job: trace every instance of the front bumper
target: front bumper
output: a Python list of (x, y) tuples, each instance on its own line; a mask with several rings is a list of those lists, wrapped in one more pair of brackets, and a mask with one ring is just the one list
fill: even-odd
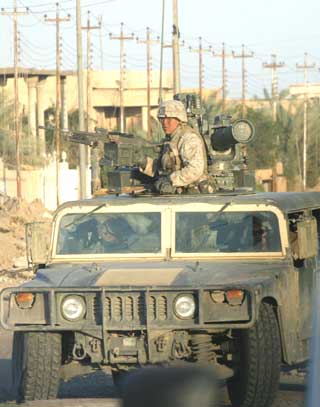
[[(4, 289), (0, 294), (0, 323), (3, 328), (16, 331), (88, 331), (93, 330), (103, 332), (117, 331), (168, 330), (185, 329), (189, 330), (217, 328), (250, 328), (255, 322), (255, 298), (252, 291), (246, 287), (238, 287), (246, 292), (242, 305), (232, 306), (227, 303), (218, 304), (213, 302), (210, 295), (210, 291), (223, 288), (215, 286), (211, 287), (192, 289), (184, 287), (175, 287), (171, 289), (167, 287), (137, 288), (132, 289), (120, 287), (78, 288), (31, 288), (21, 287)], [(85, 299), (87, 310), (84, 318), (80, 321), (71, 322), (63, 318), (61, 311), (61, 302), (66, 295), (80, 295)], [(173, 310), (173, 304), (176, 297), (183, 294), (190, 294), (194, 297), (196, 304), (196, 312), (191, 319), (181, 319), (176, 316)], [(18, 307), (14, 295), (19, 292), (32, 292), (37, 297), (31, 309), (22, 309)]]

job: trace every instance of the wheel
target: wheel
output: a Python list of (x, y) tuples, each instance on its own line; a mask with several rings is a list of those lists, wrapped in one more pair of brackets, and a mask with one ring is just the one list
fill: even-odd
[(59, 370), (60, 370), (62, 353), (61, 346), (61, 334), (49, 333), (29, 332), (25, 333), (19, 332), (14, 333), (12, 356), (12, 364), (13, 384), (17, 397), (17, 401), (27, 401), (53, 399), (57, 397), (59, 386), (60, 377)]
[(239, 333), (239, 337), (237, 342), (238, 354), (238, 368), (234, 377), (227, 382), (228, 390), (231, 403), (233, 407), (271, 407), (278, 391), (280, 375), (281, 352), (280, 335), (276, 316), (271, 305), (262, 303), (260, 307), (259, 318), (253, 327)]

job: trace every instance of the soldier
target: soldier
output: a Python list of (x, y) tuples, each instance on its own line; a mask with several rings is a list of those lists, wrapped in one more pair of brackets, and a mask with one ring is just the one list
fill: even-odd
[(171, 100), (162, 103), (159, 108), (158, 118), (166, 135), (166, 138), (161, 150), (159, 158), (155, 161), (149, 157), (142, 159), (139, 165), (143, 173), (151, 177), (157, 177), (154, 185), (156, 190), (162, 194), (167, 194), (194, 190), (199, 192), (201, 184), (206, 182), (207, 176), (207, 156), (205, 144), (200, 134), (195, 130), (187, 125), (187, 116), (185, 108), (182, 102), (175, 100)]

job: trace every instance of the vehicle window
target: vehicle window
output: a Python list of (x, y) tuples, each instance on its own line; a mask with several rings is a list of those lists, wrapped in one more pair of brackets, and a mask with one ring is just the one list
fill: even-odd
[(281, 251), (281, 247), (278, 221), (276, 215), (271, 212), (227, 212), (223, 213), (203, 212), (180, 212), (176, 214), (176, 252), (193, 253), (209, 252), (207, 253), (224, 252), (277, 252)]
[(81, 214), (67, 214), (61, 219), (58, 236), (57, 254), (61, 255), (80, 254), (89, 254), (94, 253), (98, 254), (127, 253), (157, 253), (161, 252), (161, 213), (123, 213), (119, 214), (93, 213), (85, 217)]

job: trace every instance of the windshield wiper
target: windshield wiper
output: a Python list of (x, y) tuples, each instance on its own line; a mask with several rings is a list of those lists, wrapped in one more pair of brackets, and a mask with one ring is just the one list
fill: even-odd
[(97, 211), (106, 205), (106, 203), (104, 203), (96, 207), (92, 210), (91, 211), (86, 213), (75, 219), (71, 222), (64, 226), (64, 228), (67, 228), (73, 225), (77, 224), (84, 219)]

